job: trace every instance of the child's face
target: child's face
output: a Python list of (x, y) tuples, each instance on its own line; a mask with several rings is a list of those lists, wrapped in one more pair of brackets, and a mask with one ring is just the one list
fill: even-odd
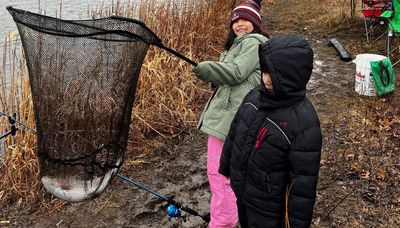
[(263, 81), (264, 85), (268, 92), (273, 93), (273, 90), (272, 81), (269, 74), (268, 73), (264, 73), (264, 71), (262, 77), (263, 77)]
[(254, 29), (254, 27), (252, 23), (251, 22), (244, 19), (239, 19), (235, 21), (232, 26), (233, 32), (234, 32), (236, 36), (241, 36), (245, 34), (251, 33)]

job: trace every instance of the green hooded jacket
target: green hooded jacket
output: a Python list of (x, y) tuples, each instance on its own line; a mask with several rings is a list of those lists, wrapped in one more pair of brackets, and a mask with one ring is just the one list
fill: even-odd
[(203, 132), (225, 141), (232, 121), (237, 110), (246, 94), (252, 89), (260, 84), (261, 76), (261, 72), (259, 63), (258, 50), (259, 44), (269, 40), (264, 36), (256, 33), (252, 33), (235, 38), (233, 45), (229, 50), (222, 53), (219, 61), (205, 61), (198, 64), (193, 70), (197, 77), (206, 82), (211, 83), (217, 87), (207, 103), (199, 121), (198, 128)]

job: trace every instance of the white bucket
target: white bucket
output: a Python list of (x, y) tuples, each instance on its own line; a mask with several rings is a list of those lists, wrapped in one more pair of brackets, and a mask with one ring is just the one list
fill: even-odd
[(373, 76), (371, 70), (371, 66), (370, 62), (373, 61), (379, 61), (384, 59), (388, 57), (380, 55), (374, 54), (358, 54), (360, 55), (356, 55), (356, 59), (352, 62), (356, 62), (355, 87), (355, 91), (360, 94), (362, 95), (371, 96), (376, 96), (376, 92), (375, 87)]

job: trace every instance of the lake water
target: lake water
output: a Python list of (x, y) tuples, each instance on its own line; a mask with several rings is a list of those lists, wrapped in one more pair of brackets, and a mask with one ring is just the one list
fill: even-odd
[[(93, 10), (97, 8), (106, 8), (116, 2), (119, 1), (120, 4), (125, 4), (129, 2), (138, 2), (139, 0), (0, 0), (0, 19), (1, 23), (0, 32), (0, 71), (3, 69), (3, 52), (4, 50), (3, 45), (7, 37), (10, 33), (17, 34), (17, 29), (16, 25), (8, 11), (6, 9), (7, 6), (11, 6), (15, 8), (60, 18), (60, 8), (61, 10), (61, 18), (69, 20), (82, 19), (87, 19), (91, 18), (90, 13)], [(6, 74), (6, 85), (9, 85), (9, 77), (7, 77), (10, 73), (10, 65), (8, 57), (6, 63), (6, 72), (1, 72), (1, 74)], [(17, 39), (17, 43), (16, 48), (20, 47), (17, 35), (13, 40)]]
[(12, 6), (19, 9), (30, 11), (36, 13), (40, 13), (45, 14), (49, 16), (55, 16), (59, 17), (60, 13), (60, 7), (61, 5), (61, 17), (64, 19), (85, 19), (89, 18), (90, 9), (93, 9), (97, 6), (106, 5), (110, 5), (117, 0), (63, 0), (65, 1), (57, 0), (0, 0), (0, 19), (1, 23), (0, 36), (0, 41), (3, 42), (8, 33), (11, 32), (17, 31), (16, 26), (11, 16), (6, 9), (7, 6)]
[[(3, 45), (6, 38), (10, 32), (13, 33), (18, 31), (16, 25), (8, 11), (6, 9), (7, 6), (11, 6), (15, 8), (37, 13), (43, 14), (54, 17), (60, 17), (60, 7), (61, 9), (61, 18), (69, 20), (80, 19), (90, 19), (90, 13), (92, 9), (100, 8), (103, 6), (110, 6), (118, 0), (11, 0), (0, 0), (0, 19), (1, 23), (0, 32), (0, 63), (3, 56)], [(124, 4), (128, 2), (138, 2), (134, 0), (119, 0), (120, 4)]]

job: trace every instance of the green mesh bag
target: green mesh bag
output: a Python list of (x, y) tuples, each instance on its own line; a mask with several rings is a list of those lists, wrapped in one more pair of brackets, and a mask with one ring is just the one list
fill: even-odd
[(378, 61), (372, 61), (370, 62), (371, 66), (371, 70), (373, 77), (377, 95), (380, 96), (388, 94), (393, 92), (395, 88), (395, 77), (390, 59), (386, 58), (385, 59)]

